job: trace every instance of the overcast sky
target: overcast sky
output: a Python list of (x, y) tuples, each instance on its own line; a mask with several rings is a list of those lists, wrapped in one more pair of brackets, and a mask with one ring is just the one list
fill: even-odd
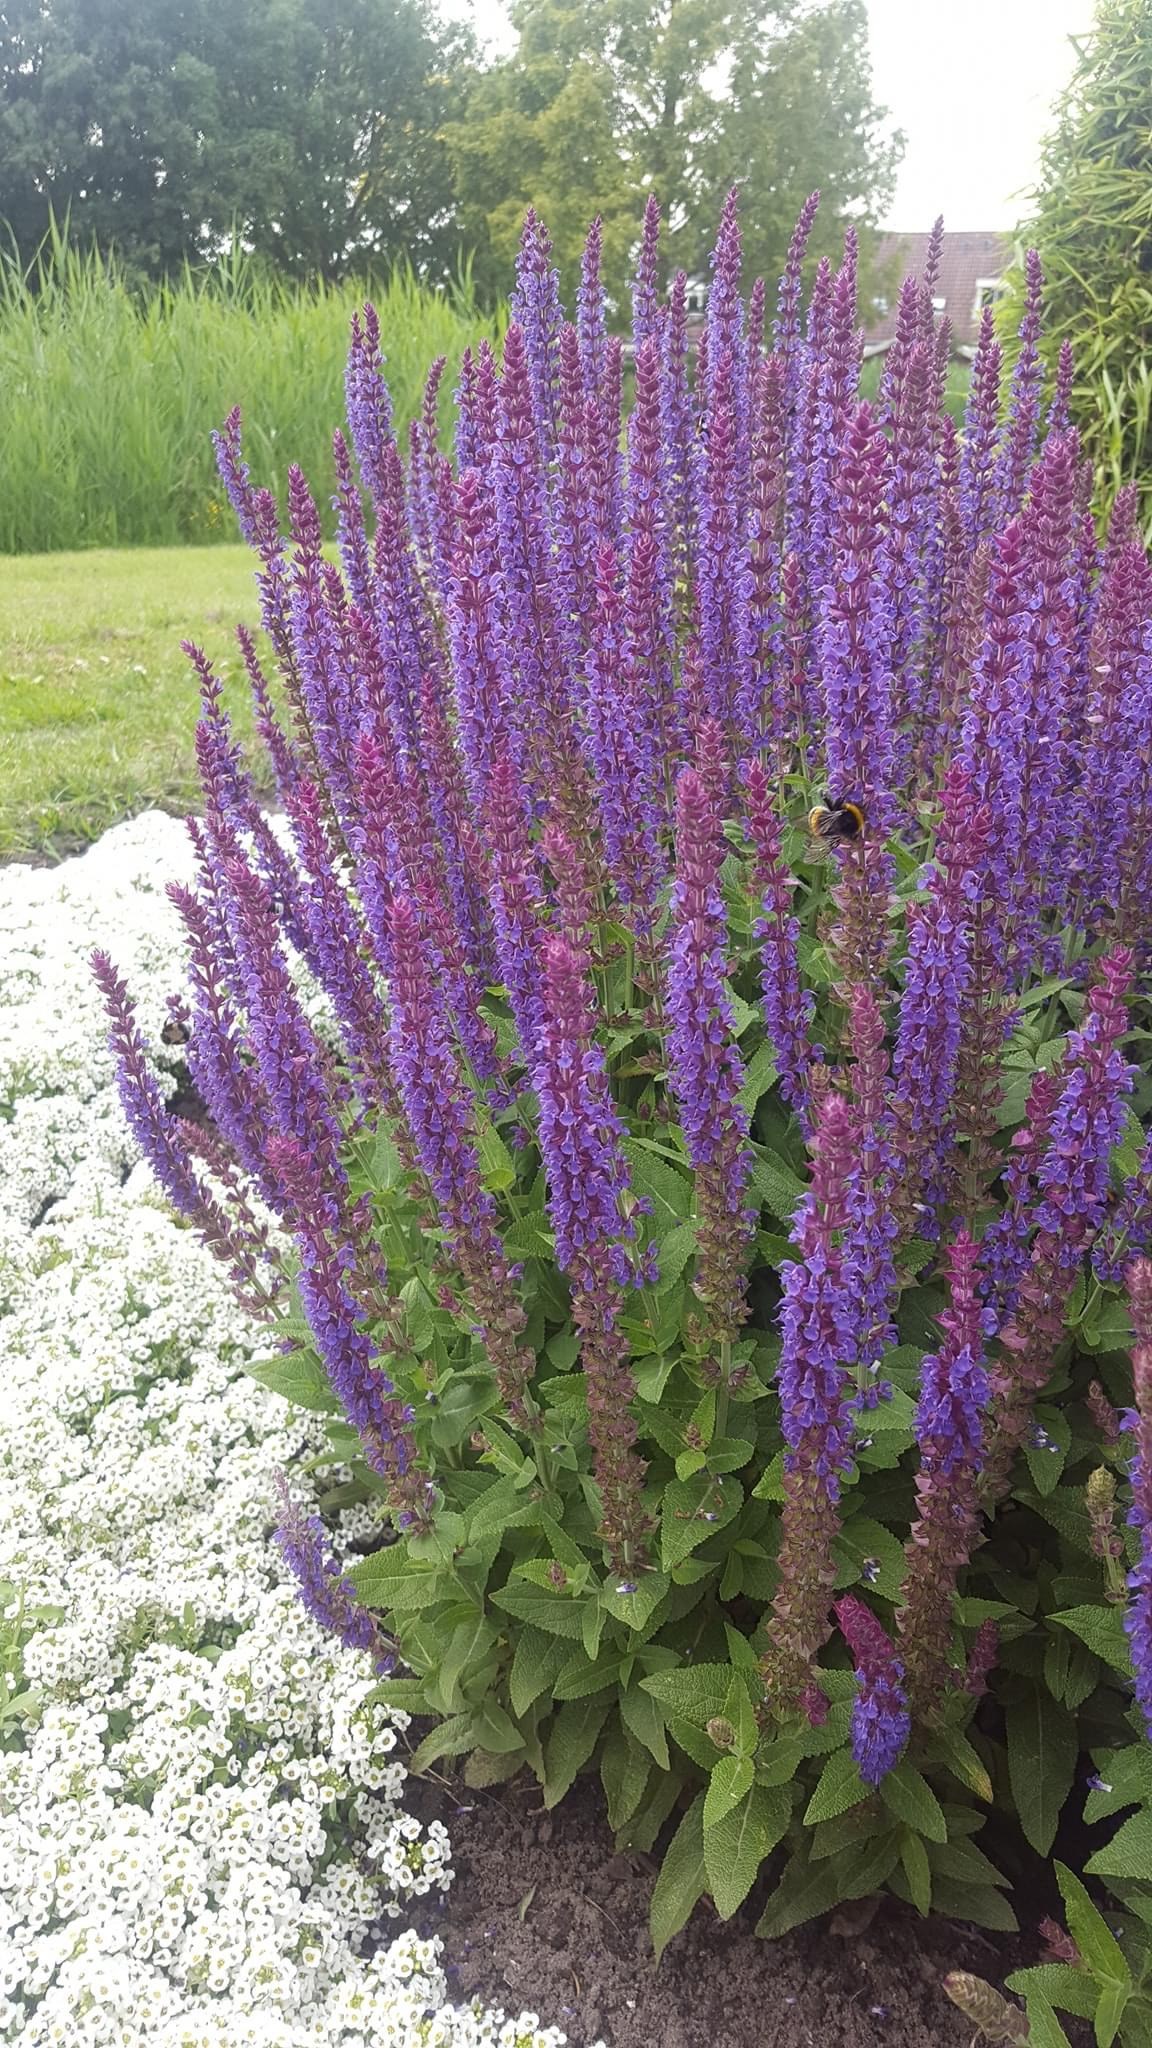
[[(1092, 21), (1093, 0), (868, 0), (875, 94), (906, 134), (907, 147), (887, 225), (906, 230), (925, 229), (941, 211), (952, 229), (999, 229), (1013, 226), (1038, 168), (1040, 142), (1049, 125), (1051, 104), (1070, 76), (1074, 58), (1068, 35), (1084, 33)], [(453, 13), (473, 16), (481, 34), (495, 44), (508, 42), (503, 0), (451, 0)]]

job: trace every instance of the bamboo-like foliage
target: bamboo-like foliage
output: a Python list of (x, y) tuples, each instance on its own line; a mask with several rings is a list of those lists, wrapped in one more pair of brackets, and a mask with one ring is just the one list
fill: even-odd
[[(1020, 232), (1021, 245), (1039, 249), (1045, 272), (1045, 350), (1053, 364), (1065, 340), (1074, 346), (1076, 368), (1070, 401), (1073, 420), (1094, 463), (1100, 501), (1107, 506), (1125, 483), (1136, 483), (1141, 493), (1141, 524), (1152, 533), (1152, 495), (1147, 478), (1152, 458), (1152, 8), (1147, 0), (1099, 0), (1093, 32), (1078, 46), (1079, 60), (1044, 151), (1033, 213)], [(1023, 299), (1023, 270), (1017, 269), (1004, 313), (1005, 333), (1014, 333)]]

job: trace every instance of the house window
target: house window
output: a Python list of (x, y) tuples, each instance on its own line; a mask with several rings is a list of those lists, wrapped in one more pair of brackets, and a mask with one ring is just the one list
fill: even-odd
[(975, 286), (974, 315), (979, 316), (986, 307), (993, 305), (1002, 294), (1004, 289), (1003, 280), (998, 278), (977, 278)]

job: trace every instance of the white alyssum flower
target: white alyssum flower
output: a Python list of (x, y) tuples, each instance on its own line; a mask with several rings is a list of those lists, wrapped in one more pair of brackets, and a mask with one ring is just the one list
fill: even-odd
[[(445, 1890), (452, 1874), (446, 1831), (405, 1814), (397, 1736), (407, 1717), (377, 1705), (368, 1661), (322, 1634), (300, 1607), (269, 1538), (275, 1471), (312, 1448), (311, 1427), (245, 1375), (263, 1340), (232, 1299), (214, 1260), (168, 1210), (123, 1126), (87, 960), (92, 945), (106, 944), (128, 978), (162, 1073), (179, 1058), (161, 1043), (167, 995), (182, 984), (180, 931), (163, 886), (192, 866), (182, 826), (153, 813), (115, 830), (84, 856), (53, 870), (0, 870), (0, 1668), (22, 1602), (22, 1676), (35, 1710), (0, 1725), (0, 2039), (42, 2048), (559, 2048), (566, 2037), (537, 2019), (448, 2006), (437, 1944), (399, 1930), (407, 1899)], [(366, 1526), (353, 1510), (344, 1537)]]

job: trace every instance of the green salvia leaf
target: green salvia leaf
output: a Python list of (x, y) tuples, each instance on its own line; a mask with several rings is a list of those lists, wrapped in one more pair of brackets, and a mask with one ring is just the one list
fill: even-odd
[(881, 1781), (879, 1789), (881, 1799), (893, 1814), (920, 1835), (940, 1844), (947, 1840), (947, 1824), (937, 1798), (920, 1772), (905, 1759), (896, 1765)]
[(839, 1750), (829, 1757), (803, 1817), (806, 1826), (834, 1817), (870, 1796), (870, 1788), (862, 1781), (856, 1762), (848, 1750)]
[(767, 1789), (752, 1785), (738, 1805), (731, 1807), (710, 1826), (705, 1802), (704, 1856), (710, 1891), (721, 1920), (730, 1918), (746, 1898), (765, 1858), (785, 1834), (791, 1815), (791, 1801), (786, 1788)]
[(650, 1930), (657, 1963), (671, 1938), (685, 1926), (696, 1904), (707, 1889), (708, 1881), (704, 1855), (703, 1809), (705, 1796), (700, 1793), (684, 1816), (666, 1852), (652, 1896), (650, 1911)]
[(1040, 1688), (1031, 1689), (1007, 1705), (1005, 1717), (1008, 1746), (1009, 1780), (1021, 1825), (1030, 1844), (1043, 1856), (1050, 1851), (1064, 1802), (1074, 1779), (1078, 1747), (1075, 1724), (1066, 1709)]
[(1067, 1926), (1084, 1962), (1101, 1983), (1111, 1982), (1132, 1989), (1131, 1972), (1118, 1943), (1080, 1880), (1058, 1860), (1054, 1866), (1065, 1908)]

